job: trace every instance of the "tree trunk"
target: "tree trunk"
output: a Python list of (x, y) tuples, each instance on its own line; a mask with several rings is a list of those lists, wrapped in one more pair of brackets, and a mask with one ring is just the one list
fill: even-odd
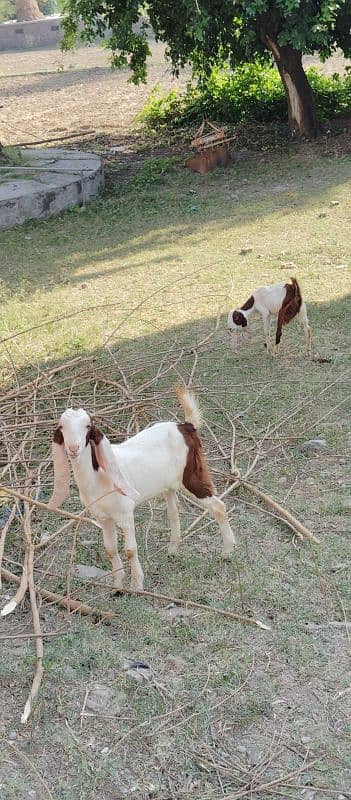
[(321, 129), (316, 115), (313, 93), (302, 65), (302, 53), (288, 45), (280, 47), (269, 35), (265, 34), (261, 37), (273, 55), (283, 83), (287, 99), (289, 124), (293, 134), (299, 137), (316, 138)]
[(37, 0), (16, 0), (16, 16), (17, 22), (31, 21), (43, 18), (43, 15), (38, 6)]

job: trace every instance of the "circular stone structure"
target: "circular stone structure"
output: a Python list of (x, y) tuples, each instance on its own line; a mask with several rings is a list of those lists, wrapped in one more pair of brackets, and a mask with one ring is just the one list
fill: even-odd
[(8, 229), (31, 219), (40, 219), (54, 216), (66, 209), (76, 206), (82, 206), (97, 195), (104, 184), (104, 174), (101, 160), (97, 155), (76, 150), (66, 150), (59, 148), (36, 149), (32, 148), (21, 148), (23, 161), (15, 167), (3, 166), (0, 170), (0, 230)]

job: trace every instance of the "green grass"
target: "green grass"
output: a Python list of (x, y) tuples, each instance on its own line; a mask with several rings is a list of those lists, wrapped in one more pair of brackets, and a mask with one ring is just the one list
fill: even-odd
[[(284, 279), (295, 271), (300, 278), (307, 301), (324, 315), (323, 304), (336, 299), (342, 315), (343, 299), (349, 288), (349, 271), (334, 268), (348, 262), (349, 159), (309, 161), (296, 157), (269, 163), (239, 163), (227, 172), (216, 171), (203, 179), (187, 171), (180, 164), (169, 173), (160, 170), (159, 182), (137, 179), (135, 184), (115, 198), (101, 200), (81, 213), (77, 211), (39, 225), (29, 224), (1, 235), (2, 248), (1, 279), (3, 306), (1, 329), (4, 336), (51, 318), (80, 311), (80, 315), (45, 328), (42, 334), (24, 336), (19, 340), (23, 358), (46, 359), (89, 349), (117, 326), (132, 309), (152, 292), (187, 276), (171, 290), (176, 312), (164, 304), (162, 293), (130, 317), (121, 330), (122, 337), (144, 338), (157, 330), (167, 330), (215, 315), (220, 303), (225, 303), (233, 281), (232, 301), (241, 302), (256, 284)], [(112, 304), (94, 314), (83, 311), (88, 306)], [(249, 244), (254, 251), (246, 256), (239, 256), (240, 248)], [(316, 345), (321, 345), (327, 332), (322, 330)], [(196, 303), (191, 299), (196, 285)], [(321, 219), (318, 214), (325, 211), (327, 216)], [(329, 206), (336, 199), (340, 206)]]
[[(229, 456), (232, 442), (231, 418), (236, 420), (236, 465), (245, 470), (265, 432), (264, 454), (251, 479), (309, 525), (321, 540), (321, 547), (296, 544), (286, 526), (249, 504), (255, 499), (242, 489), (226, 503), (240, 542), (232, 562), (221, 562), (217, 529), (207, 523), (185, 540), (177, 558), (169, 559), (165, 551), (169, 536), (161, 498), (136, 513), (140, 558), (146, 572), (146, 588), (251, 615), (272, 625), (267, 633), (202, 612), (172, 619), (164, 604), (129, 596), (113, 598), (99, 587), (86, 587), (74, 577), (72, 589), (95, 606), (116, 610), (120, 615), (109, 626), (73, 618), (68, 628), (64, 613), (44, 603), (40, 610), (44, 631), (69, 631), (45, 641), (45, 678), (32, 720), (24, 729), (18, 723), (33, 672), (34, 643), (8, 641), (0, 662), (0, 688), (4, 711), (0, 725), (5, 762), (0, 767), (0, 799), (28, 797), (28, 791), (45, 792), (37, 773), (45, 778), (55, 800), (138, 798), (215, 800), (246, 785), (261, 770), (261, 784), (299, 769), (308, 750), (317, 763), (292, 780), (291, 789), (277, 785), (277, 795), (261, 790), (254, 798), (297, 797), (308, 783), (347, 795), (349, 749), (347, 708), (350, 679), (346, 629), (327, 626), (349, 617), (349, 520), (344, 503), (349, 495), (350, 297), (349, 233), (351, 158), (319, 158), (301, 151), (294, 156), (239, 163), (201, 178), (185, 170), (178, 159), (151, 159), (129, 184), (85, 208), (46, 222), (31, 224), (0, 234), (2, 290), (2, 377), (7, 386), (37, 375), (35, 364), (44, 369), (79, 354), (83, 361), (67, 368), (39, 392), (36, 411), (40, 422), (31, 459), (49, 457), (51, 423), (68, 402), (87, 404), (118, 437), (124, 436), (130, 412), (122, 412), (122, 371), (133, 392), (148, 401), (139, 410), (140, 425), (178, 410), (171, 387), (178, 378), (188, 379), (194, 364), (193, 347), (214, 330), (206, 345), (199, 346), (194, 381), (207, 420), (218, 441), (204, 428), (205, 445), (213, 471), (229, 469), (217, 445)], [(302, 333), (294, 322), (283, 332), (281, 357), (270, 360), (264, 351), (260, 319), (253, 323), (251, 342), (234, 357), (228, 346), (225, 323), (228, 307), (246, 300), (254, 286), (287, 279), (295, 273), (301, 282), (314, 335), (314, 359), (304, 357)], [(121, 714), (110, 718), (80, 717), (86, 692), (93, 683), (107, 684), (127, 698)], [(46, 586), (64, 591), (73, 535), (65, 534), (37, 564)], [(109, 568), (101, 541), (94, 529), (82, 525), (74, 561)], [(124, 658), (144, 659), (152, 667), (152, 679), (146, 686), (135, 683), (123, 670)], [(30, 612), (26, 603), (12, 618), (1, 621), (1, 635), (30, 627)], [(300, 452), (300, 441), (318, 435), (326, 437), (328, 450), (315, 458)], [(57, 529), (57, 519), (37, 512), (32, 523), (35, 533)], [(5, 554), (19, 562), (23, 553), (17, 522)], [(194, 518), (194, 509), (183, 500), (180, 508), (183, 531)], [(17, 754), (6, 741), (13, 729), (17, 732)], [(35, 328), (43, 322), (78, 311), (78, 315)], [(80, 509), (76, 492), (65, 507)], [(218, 329), (214, 331), (218, 309), (223, 312)], [(33, 768), (21, 759), (21, 752), (30, 757)], [(41, 477), (51, 483), (51, 467)], [(102, 347), (110, 335), (111, 353)], [(15, 407), (7, 404), (2, 413), (9, 415)], [(34, 328), (20, 337), (8, 338), (28, 328)], [(19, 443), (23, 434), (19, 428), (13, 439)]]

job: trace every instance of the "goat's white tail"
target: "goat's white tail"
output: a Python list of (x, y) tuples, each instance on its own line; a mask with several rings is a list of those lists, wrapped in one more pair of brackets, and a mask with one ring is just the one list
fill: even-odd
[(183, 386), (177, 385), (175, 389), (178, 400), (183, 410), (185, 421), (191, 423), (196, 429), (200, 429), (202, 422), (202, 415), (197, 401), (192, 392)]

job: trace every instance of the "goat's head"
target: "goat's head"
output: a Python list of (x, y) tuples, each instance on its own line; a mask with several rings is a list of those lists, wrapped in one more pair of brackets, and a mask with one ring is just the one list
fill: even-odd
[(57, 427), (54, 433), (54, 443), (63, 448), (70, 459), (75, 460), (79, 458), (90, 440), (90, 434), (92, 423), (90, 416), (82, 409), (67, 409), (61, 416)]
[(228, 315), (227, 325), (230, 336), (230, 341), (231, 347), (234, 352), (237, 352), (238, 336), (239, 332), (244, 334), (244, 338), (247, 338), (247, 327), (248, 323), (245, 314), (240, 310), (233, 309), (235, 310), (230, 311)]
[(228, 329), (230, 333), (246, 328), (248, 324), (247, 319), (244, 313), (240, 310), (234, 310), (229, 312), (228, 317), (227, 326), (228, 324)]
[(91, 453), (91, 460), (93, 468), (98, 472), (99, 466), (112, 481), (114, 489), (119, 493), (135, 499), (138, 495), (131, 485), (118, 464), (109, 440), (94, 424), (89, 414), (82, 409), (67, 409), (61, 416), (57, 427), (54, 433), (52, 449), (54, 469), (54, 485), (53, 494), (49, 503), (50, 507), (59, 507), (69, 495), (70, 469), (67, 455), (72, 463), (80, 462), (83, 452), (88, 446)]

